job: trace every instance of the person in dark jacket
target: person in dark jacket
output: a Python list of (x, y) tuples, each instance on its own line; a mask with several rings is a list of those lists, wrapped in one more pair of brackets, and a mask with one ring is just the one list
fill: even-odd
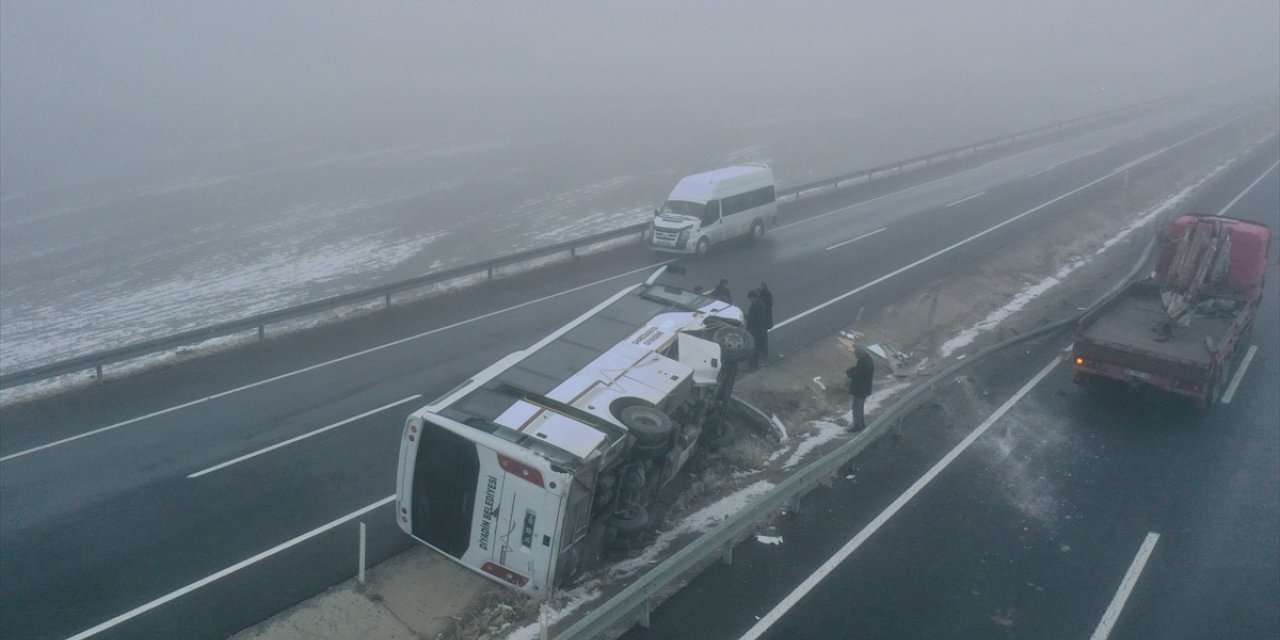
[[(774, 325), (773, 310), (773, 297), (772, 293), (768, 288), (766, 282), (760, 282), (755, 290), (759, 298), (763, 303), (766, 310), (766, 318), (767, 330), (771, 330)], [(768, 354), (768, 348), (767, 331), (761, 348), (763, 356), (767, 358)]]
[(846, 370), (846, 375), (849, 380), (849, 390), (852, 396), (852, 431), (862, 431), (866, 426), (864, 412), (865, 399), (872, 393), (872, 384), (874, 372), (874, 362), (870, 353), (860, 345), (855, 344), (855, 365)]
[(761, 357), (765, 355), (764, 350), (767, 343), (768, 320), (767, 309), (764, 303), (758, 295), (756, 290), (751, 290), (748, 294), (749, 303), (745, 319), (747, 331), (753, 336), (754, 349), (748, 365), (753, 369), (759, 367)]
[(728, 280), (722, 278), (717, 285), (708, 295), (713, 298), (732, 304), (731, 295), (728, 285), (729, 285)]

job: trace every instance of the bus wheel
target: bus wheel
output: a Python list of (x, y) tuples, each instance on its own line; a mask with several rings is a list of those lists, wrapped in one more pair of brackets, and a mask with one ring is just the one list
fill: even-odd
[(634, 503), (623, 507), (614, 513), (606, 520), (606, 524), (614, 529), (619, 540), (631, 540), (643, 533), (649, 523), (649, 516), (644, 506), (638, 503)]
[(705, 237), (701, 237), (695, 245), (695, 250), (694, 255), (696, 259), (701, 259), (705, 257), (709, 250), (709, 240)]
[(644, 404), (636, 404), (623, 408), (619, 416), (621, 422), (634, 436), (638, 445), (651, 449), (665, 446), (669, 444), (673, 426), (671, 419), (658, 408)]
[(758, 220), (753, 223), (750, 232), (750, 240), (753, 244), (761, 240), (765, 233), (764, 225)]
[(718, 329), (713, 333), (713, 340), (721, 347), (721, 357), (727, 363), (741, 362), (750, 358), (754, 350), (754, 340), (750, 333), (740, 327), (726, 326)]

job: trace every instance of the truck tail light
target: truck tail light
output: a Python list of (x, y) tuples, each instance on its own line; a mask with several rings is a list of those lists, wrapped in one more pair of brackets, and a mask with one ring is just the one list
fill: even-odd
[(529, 578), (514, 572), (493, 562), (486, 562), (482, 567), (482, 571), (520, 588), (529, 582)]
[(502, 455), (498, 453), (498, 459), (500, 467), (508, 473), (512, 474), (540, 487), (545, 488), (542, 475), (540, 471), (530, 466), (518, 461)]

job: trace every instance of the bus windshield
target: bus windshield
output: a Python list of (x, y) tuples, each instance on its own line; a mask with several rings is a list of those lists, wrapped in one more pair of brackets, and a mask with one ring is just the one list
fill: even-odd
[(449, 430), (429, 422), (424, 422), (420, 436), (413, 475), (413, 507), (412, 521), (413, 535), (446, 553), (459, 558), (469, 548), (480, 465), (476, 444)]

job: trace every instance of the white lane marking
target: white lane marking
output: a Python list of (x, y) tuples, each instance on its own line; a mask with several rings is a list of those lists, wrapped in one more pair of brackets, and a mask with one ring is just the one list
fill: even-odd
[[(1026, 175), (1028, 178), (1037, 176), (1064, 165), (1097, 153), (1107, 148), (1108, 147), (1102, 147), (1079, 155), (1072, 158), (1054, 163), (1047, 167)], [(1131, 140), (1127, 140), (1123, 142), (1128, 142)]]
[(762, 635), (818, 584), (924, 488), (1056, 367), (1060, 361), (1055, 357), (1052, 361), (968, 435), (872, 521), (763, 617), (743, 636), (740, 640), (755, 640)]
[(1107, 639), (1143, 569), (1160, 537), (1159, 533), (1149, 532), (1146, 537), (1125, 575), (1117, 591), (1090, 640), (1103, 640)]
[(899, 190), (832, 210), (784, 225), (774, 227), (774, 232), (795, 226), (808, 223), (828, 216), (840, 213), (898, 195), (910, 192), (931, 185), (981, 170), (994, 163), (1009, 160), (1027, 154), (1056, 146), (1056, 144), (1044, 147), (1040, 147), (1002, 158), (995, 159), (972, 168)]
[(69, 640), (82, 640), (114, 627), (137, 616), (196, 590), (262, 560), (294, 546), (394, 501), (394, 494), (313, 530), (296, 537), (179, 589), (72, 636)]
[[(834, 304), (893, 277), (962, 246), (1075, 194), (1122, 173), (1131, 166), (1125, 166), (1043, 203), (931, 254), (879, 277), (856, 288), (775, 324), (775, 330)], [(1220, 128), (1224, 127), (1250, 114), (1245, 114), (1224, 122), (1167, 147), (1163, 148), (1159, 153), (1165, 153)], [(1158, 155), (1147, 154), (1146, 160), (1154, 159)]]
[(965, 197), (947, 204), (944, 208), (948, 208), (962, 203), (985, 195), (986, 191), (984, 191)]
[(187, 479), (193, 479), (269, 452), (364, 418), (390, 408), (416, 400), (422, 397), (420, 393), (414, 395), (343, 420), (338, 422), (278, 443), (189, 475)]
[(197, 405), (324, 367), (396, 346), (425, 337), (562, 296), (676, 261), (674, 258), (606, 278), (474, 317), (377, 346), (309, 366), (181, 404), (133, 418), (77, 435), (0, 457), (0, 463), (84, 438), (106, 432), (141, 421)]
[(874, 231), (867, 233), (846, 241), (844, 241), (826, 248), (825, 250), (829, 251), (852, 243), (865, 238), (876, 234), (886, 230), (888, 228), (881, 228)]
[(1260, 182), (1280, 165), (1280, 161), (1275, 162), (1247, 187), (1224, 207), (1218, 212), (1217, 216), (1222, 216)]
[(1230, 403), (1233, 398), (1238, 386), (1242, 379), (1251, 361), (1258, 349), (1256, 345), (1251, 345), (1242, 361), (1240, 366), (1235, 373), (1228, 387), (1220, 400), (1222, 404)]

